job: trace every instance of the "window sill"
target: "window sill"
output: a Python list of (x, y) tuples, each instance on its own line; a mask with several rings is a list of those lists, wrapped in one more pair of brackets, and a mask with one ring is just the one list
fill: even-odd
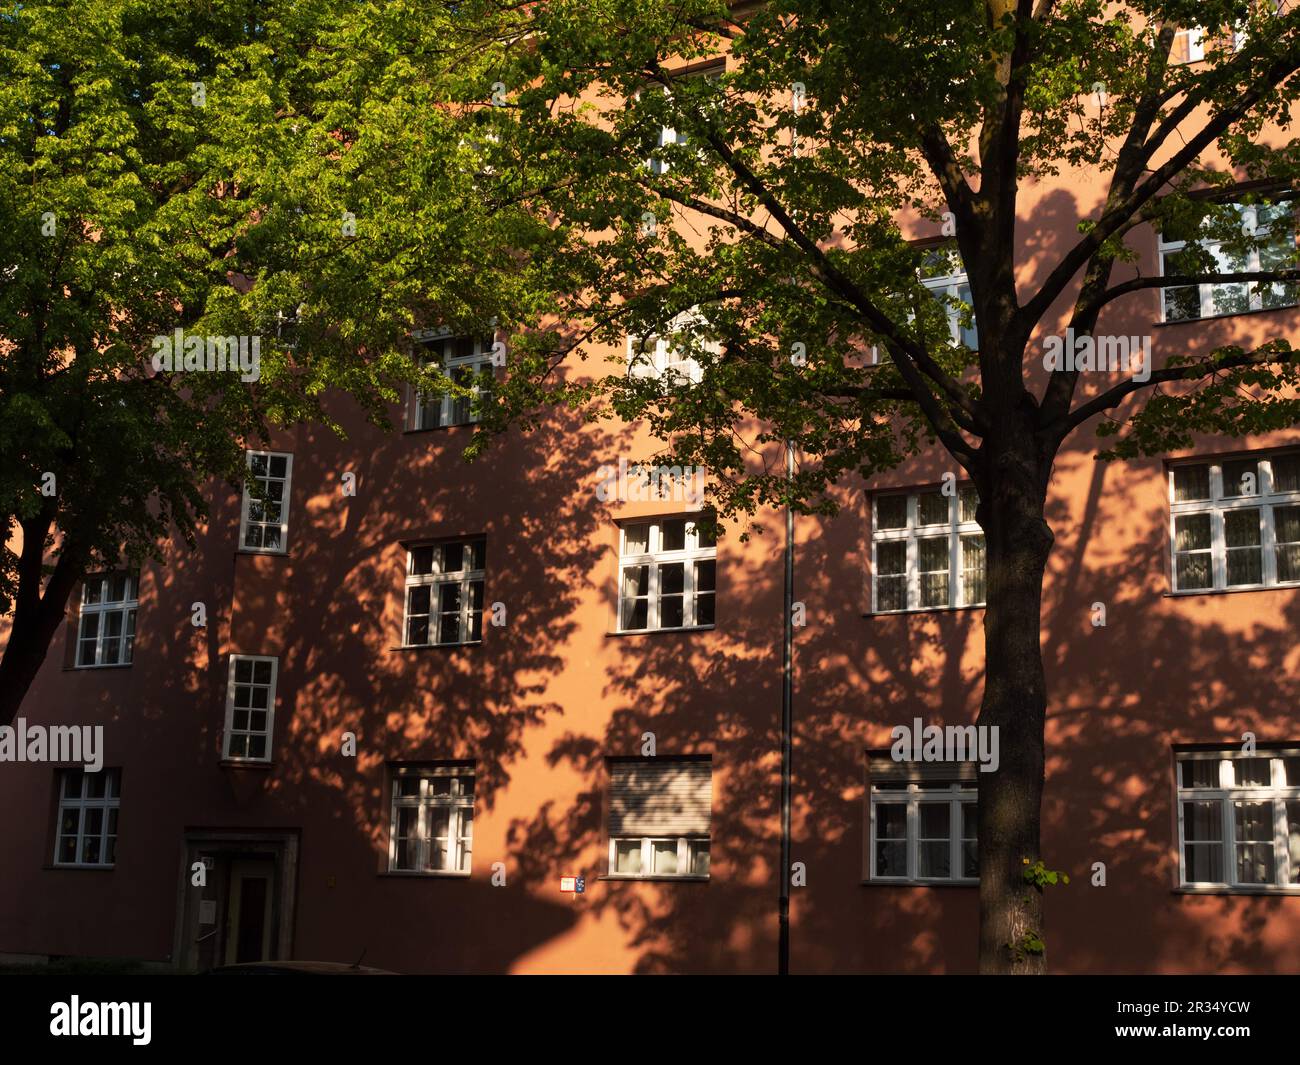
[(982, 603), (958, 606), (909, 608), (905, 610), (879, 611), (864, 611), (861, 616), (865, 618), (875, 618), (921, 614), (928, 614), (951, 613), (986, 609), (987, 603)]
[(396, 870), (382, 870), (377, 875), (381, 877), (404, 879), (444, 880), (467, 880), (471, 878), (471, 872), (435, 871)]
[(685, 626), (667, 628), (631, 630), (614, 630), (606, 633), (606, 637), (649, 636), (663, 634), (686, 633), (705, 631), (713, 631), (716, 627), (716, 623), (707, 625)]
[(287, 548), (283, 550), (255, 549), (251, 548), (240, 547), (236, 549), (236, 555), (255, 556), (287, 557), (288, 553)]
[(710, 876), (686, 875), (674, 875), (610, 874), (603, 874), (595, 878), (599, 881), (666, 882), (683, 882), (706, 883), (710, 880)]
[(461, 648), (482, 646), (483, 640), (475, 640), (455, 643), (447, 643), (412, 645), (396, 645), (388, 649), (390, 653), (404, 652), (443, 651), (451, 651)]
[(1263, 895), (1286, 896), (1300, 896), (1300, 885), (1287, 886), (1249, 885), (1183, 885), (1171, 890), (1176, 895), (1231, 896), (1259, 896)]
[(473, 420), (472, 422), (456, 423), (440, 426), (417, 428), (407, 428), (403, 430), (403, 436), (430, 433), (445, 432), (450, 430), (470, 428), (471, 429), (475, 428), (481, 423)]
[(64, 671), (89, 671), (132, 668), (133, 662), (125, 663), (110, 663), (89, 665), (73, 665), (64, 667)]
[[(1255, 315), (1270, 314), (1296, 310), (1300, 304), (1290, 304), (1279, 307), (1251, 309), (1246, 311), (1232, 312), (1171, 321), (1157, 321), (1152, 323), (1155, 328), (1159, 328), (1183, 326), (1193, 326), (1204, 323), (1251, 316)], [(1185, 286), (1171, 286), (1176, 288)]]
[(219, 762), (220, 768), (240, 769), (270, 770), (275, 768), (275, 763), (271, 760), (223, 758)]
[(1255, 585), (1216, 589), (1191, 589), (1182, 591), (1176, 590), (1161, 592), (1163, 598), (1181, 598), (1275, 591), (1293, 591), (1300, 590), (1300, 583), (1290, 582), (1268, 585)]
[(41, 868), (45, 871), (69, 871), (92, 872), (113, 872), (116, 864), (90, 864), (68, 863), (54, 863), (45, 865)]
[(936, 888), (963, 888), (978, 887), (979, 879), (941, 880), (913, 880), (876, 878), (878, 879), (862, 879), (859, 886), (870, 887)]

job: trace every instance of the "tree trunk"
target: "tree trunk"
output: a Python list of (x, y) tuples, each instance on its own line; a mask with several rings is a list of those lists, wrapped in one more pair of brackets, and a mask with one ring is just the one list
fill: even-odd
[(19, 580), (9, 638), (0, 660), (0, 726), (11, 724), (44, 661), (50, 645), (64, 619), (68, 599), (80, 576), (80, 566), (74, 562), (75, 554), (65, 542), (48, 580), (44, 580), (44, 554), (50, 521), (41, 517), (22, 524), (23, 544), (19, 560)]
[(982, 974), (1040, 974), (1046, 970), (1041, 890), (1025, 881), (1024, 871), (1040, 858), (1040, 820), (1043, 783), (1046, 689), (1040, 642), (1041, 588), (1054, 537), (1043, 516), (1047, 478), (1041, 472), (1044, 464), (1030, 433), (1017, 434), (1018, 440), (1004, 451), (991, 455), (978, 515), (986, 537), (987, 584), (985, 685), (978, 725), (998, 728), (999, 770), (979, 774), (978, 827), (980, 924), (978, 965)]

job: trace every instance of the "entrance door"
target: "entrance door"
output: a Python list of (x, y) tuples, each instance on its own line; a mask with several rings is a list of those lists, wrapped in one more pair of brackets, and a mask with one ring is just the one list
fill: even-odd
[(225, 964), (265, 961), (272, 959), (272, 916), (275, 891), (274, 876), (275, 866), (273, 861), (251, 860), (236, 860), (231, 862), (228, 886), (225, 956)]

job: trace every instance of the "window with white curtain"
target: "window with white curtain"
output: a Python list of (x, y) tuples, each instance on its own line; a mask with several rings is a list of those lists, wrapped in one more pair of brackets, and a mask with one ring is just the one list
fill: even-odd
[(411, 545), (408, 550), (408, 565), (405, 588), (404, 646), (447, 645), (476, 643), (482, 639), (485, 577), (485, 536)]
[(618, 622), (620, 632), (691, 628), (714, 625), (715, 617), (716, 577), (716, 539), (706, 527), (682, 516), (623, 523), (619, 531), (620, 548)]
[(1216, 889), (1229, 893), (1235, 889), (1300, 893), (1300, 746), (1244, 753), (1238, 748), (1215, 751), (1185, 751), (1176, 754), (1180, 885)]
[(475, 782), (473, 767), (468, 764), (435, 766), (397, 766), (392, 769), (392, 804), (390, 828), (390, 871), (415, 873), (469, 875), (471, 869)]
[(707, 322), (696, 309), (676, 315), (662, 332), (628, 337), (627, 345), (628, 375), (633, 378), (655, 379), (676, 387), (683, 387), (697, 384), (702, 380), (703, 368), (695, 354), (706, 352), (715, 356), (721, 351), (720, 344), (708, 334)]
[(980, 605), (985, 601), (985, 541), (983, 531), (975, 519), (978, 496), (973, 487), (963, 486), (950, 496), (939, 489), (906, 493), (881, 492), (872, 497), (872, 611), (881, 613)]
[(869, 812), (867, 878), (874, 881), (910, 883), (978, 883), (977, 806), (976, 766), (972, 763), (895, 762), (887, 752), (875, 752), (868, 756)]
[(953, 244), (947, 243), (925, 249), (920, 275), (922, 283), (946, 309), (952, 344), (964, 345), (973, 351), (978, 349), (978, 331), (972, 318), (967, 325), (964, 320), (971, 314), (972, 298), (968, 276), (960, 255)]
[(438, 335), (421, 339), (420, 364), (422, 368), (440, 368), (447, 378), (468, 391), (464, 396), (438, 392), (426, 394), (418, 392), (413, 397), (410, 429), (421, 430), (471, 424), (480, 420), (474, 405), (490, 390), (493, 379), (493, 333), (469, 336)]
[(1300, 584), (1300, 451), (1277, 451), (1224, 459), (1179, 463), (1170, 467), (1168, 487), (1171, 511), (1170, 542), (1173, 591), (1181, 593)]
[(649, 758), (651, 759), (609, 759), (610, 788), (607, 820), (609, 839), (608, 868), (610, 877), (629, 878), (665, 877), (705, 879), (709, 874), (712, 791), (712, 765), (709, 759)]
[[(1213, 274), (1276, 271), (1295, 268), (1297, 261), (1296, 232), (1291, 201), (1273, 204), (1231, 204), (1241, 228), (1255, 235), (1255, 246), (1236, 250), (1228, 249), (1221, 241), (1205, 238), (1198, 242), (1212, 258), (1215, 266)], [(1293, 282), (1256, 282), (1252, 281), (1178, 286), (1161, 289), (1163, 321), (1174, 322), (1293, 306), (1300, 295), (1300, 286)], [(1201, 274), (1206, 270), (1197, 263), (1188, 246), (1193, 234), (1161, 233), (1158, 247), (1162, 275)]]

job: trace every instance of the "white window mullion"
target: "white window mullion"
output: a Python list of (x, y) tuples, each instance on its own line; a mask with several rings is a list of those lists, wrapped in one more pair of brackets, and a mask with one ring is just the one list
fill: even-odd
[(1226, 539), (1224, 513), (1222, 507), (1216, 507), (1210, 513), (1211, 529), (1212, 589), (1223, 589), (1227, 588), (1227, 578)]
[(907, 876), (909, 881), (916, 881), (919, 877), (919, 809), (918, 794), (915, 785), (909, 785), (909, 794), (907, 808), (907, 849), (908, 855)]
[(1261, 523), (1261, 545), (1262, 557), (1261, 580), (1266, 587), (1277, 584), (1275, 525), (1274, 527), (1273, 505), (1260, 503), (1259, 508)]

